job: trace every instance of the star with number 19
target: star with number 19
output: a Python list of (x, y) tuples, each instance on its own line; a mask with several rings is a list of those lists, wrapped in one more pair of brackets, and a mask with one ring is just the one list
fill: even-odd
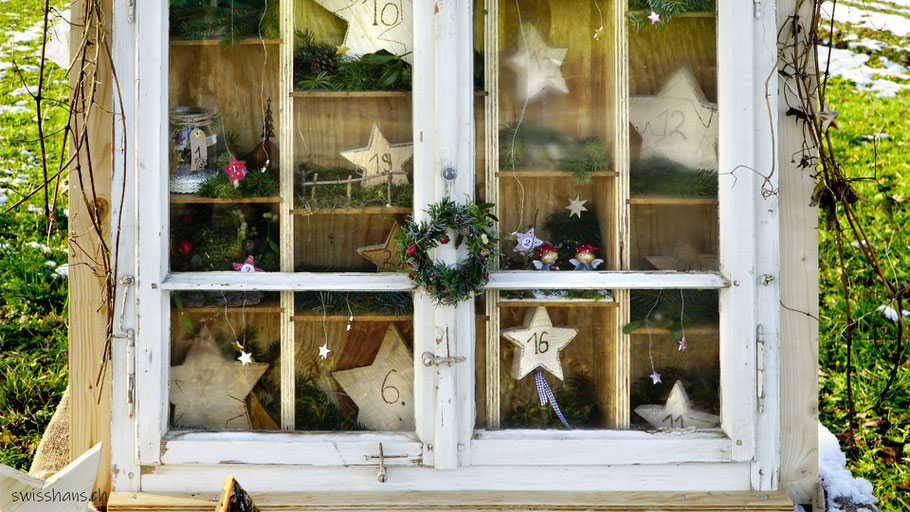
[[(413, 152), (413, 143), (390, 144), (381, 132), (375, 122), (372, 127), (367, 147), (340, 152), (341, 156), (356, 165), (362, 172), (362, 177), (371, 179), (367, 179), (362, 182), (364, 187), (374, 187), (387, 182), (387, 173), (403, 171), (402, 167), (405, 162), (411, 159)], [(403, 174), (396, 174), (391, 176), (391, 183), (395, 185), (408, 183), (408, 177)]]
[(501, 335), (518, 348), (514, 356), (511, 374), (516, 379), (521, 379), (536, 369), (540, 368), (549, 372), (559, 379), (563, 380), (563, 373), (558, 354), (577, 336), (577, 329), (570, 327), (554, 327), (545, 307), (537, 307), (527, 311), (522, 326), (502, 330)]

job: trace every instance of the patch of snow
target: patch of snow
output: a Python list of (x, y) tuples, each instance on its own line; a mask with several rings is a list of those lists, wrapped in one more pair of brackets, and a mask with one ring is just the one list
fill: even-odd
[(54, 273), (54, 277), (68, 277), (69, 264), (62, 264), (55, 269)]
[(910, 36), (910, 18), (899, 15), (873, 11), (860, 7), (842, 4), (838, 4), (835, 9), (833, 1), (825, 1), (821, 6), (822, 17), (828, 19), (833, 17), (836, 21), (874, 30), (883, 30), (888, 31), (897, 36), (906, 37)]
[(14, 114), (27, 113), (31, 111), (28, 108), (21, 106), (0, 105), (0, 114)]
[(835, 500), (844, 497), (848, 498), (854, 503), (862, 503), (871, 504), (878, 500), (873, 494), (873, 485), (865, 479), (854, 477), (850, 471), (846, 469), (846, 457), (840, 448), (837, 438), (819, 422), (818, 427), (818, 456), (819, 478), (826, 492), (828, 509), (829, 512), (845, 512)]
[(25, 106), (29, 104), (30, 102), (27, 100), (19, 100), (13, 105), (18, 106)]
[(9, 200), (9, 196), (7, 194), (8, 191), (5, 189), (0, 189), (0, 206), (2, 206)]
[(31, 241), (33, 242), (27, 242), (24, 244), (35, 249), (47, 253), (45, 252), (50, 252), (52, 249), (48, 246), (47, 245)]
[(853, 42), (848, 42), (848, 48), (852, 50), (852, 49), (861, 48), (867, 50), (867, 51), (878, 52), (890, 47), (890, 45), (886, 43), (879, 41), (865, 38), (860, 41), (855, 41), (855, 37)]
[(820, 65), (823, 69), (827, 68), (832, 76), (839, 77), (852, 82), (859, 88), (864, 89), (879, 97), (894, 97), (901, 90), (910, 88), (910, 84), (903, 84), (881, 77), (886, 77), (898, 80), (910, 80), (910, 75), (907, 68), (887, 59), (880, 58), (879, 60), (885, 68), (873, 68), (867, 65), (871, 57), (862, 53), (854, 53), (846, 49), (830, 48), (826, 48), (820, 52)]
[(42, 24), (36, 24), (20, 32), (11, 32), (7, 33), (9, 43), (19, 43), (35, 41), (40, 38), (43, 30), (42, 28)]
[(43, 208), (37, 206), (32, 204), (28, 204), (27, 207), (27, 211), (30, 213), (43, 213)]
[(33, 88), (31, 88), (26, 86), (22, 86), (9, 92), (8, 95), (15, 97), (18, 96), (28, 95)]
[(8, 243), (0, 243), (0, 251), (4, 251), (4, 252), (10, 249), (11, 249), (11, 245)]
[[(882, 305), (877, 308), (878, 312), (879, 311), (888, 319), (896, 323), (898, 322), (898, 314), (896, 309), (889, 305)], [(902, 310), (902, 315), (906, 320), (910, 320), (910, 311), (906, 310)]]
[(51, 267), (57, 267), (57, 263), (56, 262), (52, 260), (49, 260), (45, 262), (45, 265)]
[(25, 64), (21, 64), (23, 65), (19, 65), (19, 69), (23, 72), (36, 72), (40, 70), (39, 66), (35, 65)]

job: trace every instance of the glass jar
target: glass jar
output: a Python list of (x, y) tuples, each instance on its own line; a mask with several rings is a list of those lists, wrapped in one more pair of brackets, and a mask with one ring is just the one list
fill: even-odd
[(180, 106), (169, 110), (169, 191), (175, 193), (194, 193), (198, 191), (201, 183), (218, 172), (217, 160), (220, 154), (227, 151), (225, 142), (221, 136), (221, 117), (217, 111), (195, 106)]

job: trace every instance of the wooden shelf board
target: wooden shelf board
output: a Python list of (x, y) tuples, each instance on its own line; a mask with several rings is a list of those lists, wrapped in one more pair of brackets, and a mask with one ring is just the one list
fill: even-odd
[[(513, 171), (497, 171), (496, 176), (500, 178), (516, 177), (523, 178), (574, 178), (574, 173), (557, 170), (544, 170), (525, 169)], [(603, 171), (599, 172), (590, 172), (591, 178), (615, 178), (620, 175), (614, 171)]]
[(497, 307), (535, 307), (539, 306), (550, 307), (618, 307), (619, 303), (611, 299), (603, 299), (597, 300), (591, 299), (577, 298), (575, 299), (500, 299), (497, 303)]
[[(413, 319), (413, 314), (403, 315), (364, 314), (360, 315), (354, 315), (354, 322), (409, 321)], [(292, 321), (299, 322), (316, 321), (321, 322), (324, 318), (322, 314), (315, 312), (296, 314), (291, 317)], [(330, 314), (325, 316), (325, 321), (336, 322), (346, 322), (350, 319), (350, 314)]]
[[(716, 18), (718, 13), (711, 11), (695, 11), (691, 12), (678, 13), (672, 16), (671, 20), (677, 18)], [(640, 14), (646, 16), (649, 14), (649, 11), (641, 10), (629, 10), (626, 14)]]
[[(716, 326), (696, 326), (694, 327), (688, 327), (685, 329), (686, 335), (719, 335), (719, 328)], [(646, 335), (650, 333), (652, 335), (669, 335), (670, 333), (669, 329), (651, 327), (647, 328), (641, 327), (633, 330), (630, 334), (637, 335)]]
[(261, 46), (263, 43), (267, 45), (276, 45), (281, 44), (281, 39), (276, 39), (243, 38), (237, 39), (229, 43), (223, 43), (221, 39), (171, 39), (169, 42), (170, 46), (223, 46), (227, 48), (234, 46), (251, 46), (256, 45)]
[(230, 198), (217, 198), (205, 197), (194, 194), (170, 194), (170, 203), (173, 204), (280, 204), (281, 198), (277, 196), (273, 197), (253, 197), (232, 199)]
[(364, 208), (347, 208), (310, 210), (304, 209), (295, 209), (291, 210), (291, 214), (296, 215), (321, 215), (344, 214), (386, 214), (391, 215), (408, 214), (412, 213), (412, 207), (366, 207)]
[(656, 196), (642, 196), (638, 197), (632, 197), (627, 200), (627, 204), (632, 205), (670, 205), (674, 206), (697, 205), (717, 205), (719, 201), (715, 198), (698, 198), (678, 197)]
[[(232, 314), (267, 313), (281, 313), (283, 310), (278, 301), (264, 301), (254, 305), (240, 306), (229, 306), (226, 308), (228, 313)], [(207, 305), (198, 307), (184, 307), (183, 310), (186, 313), (216, 313), (225, 311), (224, 305)], [(177, 311), (176, 307), (171, 310)]]
[[(325, 90), (303, 91), (297, 90), (290, 92), (290, 96), (296, 98), (379, 98), (402, 97), (411, 97), (412, 91), (387, 91), (383, 90), (363, 91), (331, 91)], [(475, 96), (485, 96), (489, 93), (485, 91), (476, 91)]]

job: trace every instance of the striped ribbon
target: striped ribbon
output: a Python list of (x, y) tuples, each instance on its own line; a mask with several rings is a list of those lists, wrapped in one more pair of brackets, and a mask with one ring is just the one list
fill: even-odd
[(541, 406), (545, 405), (549, 402), (556, 415), (567, 429), (572, 429), (561, 412), (554, 395), (551, 389), (545, 379), (541, 370), (534, 370), (534, 375)]

